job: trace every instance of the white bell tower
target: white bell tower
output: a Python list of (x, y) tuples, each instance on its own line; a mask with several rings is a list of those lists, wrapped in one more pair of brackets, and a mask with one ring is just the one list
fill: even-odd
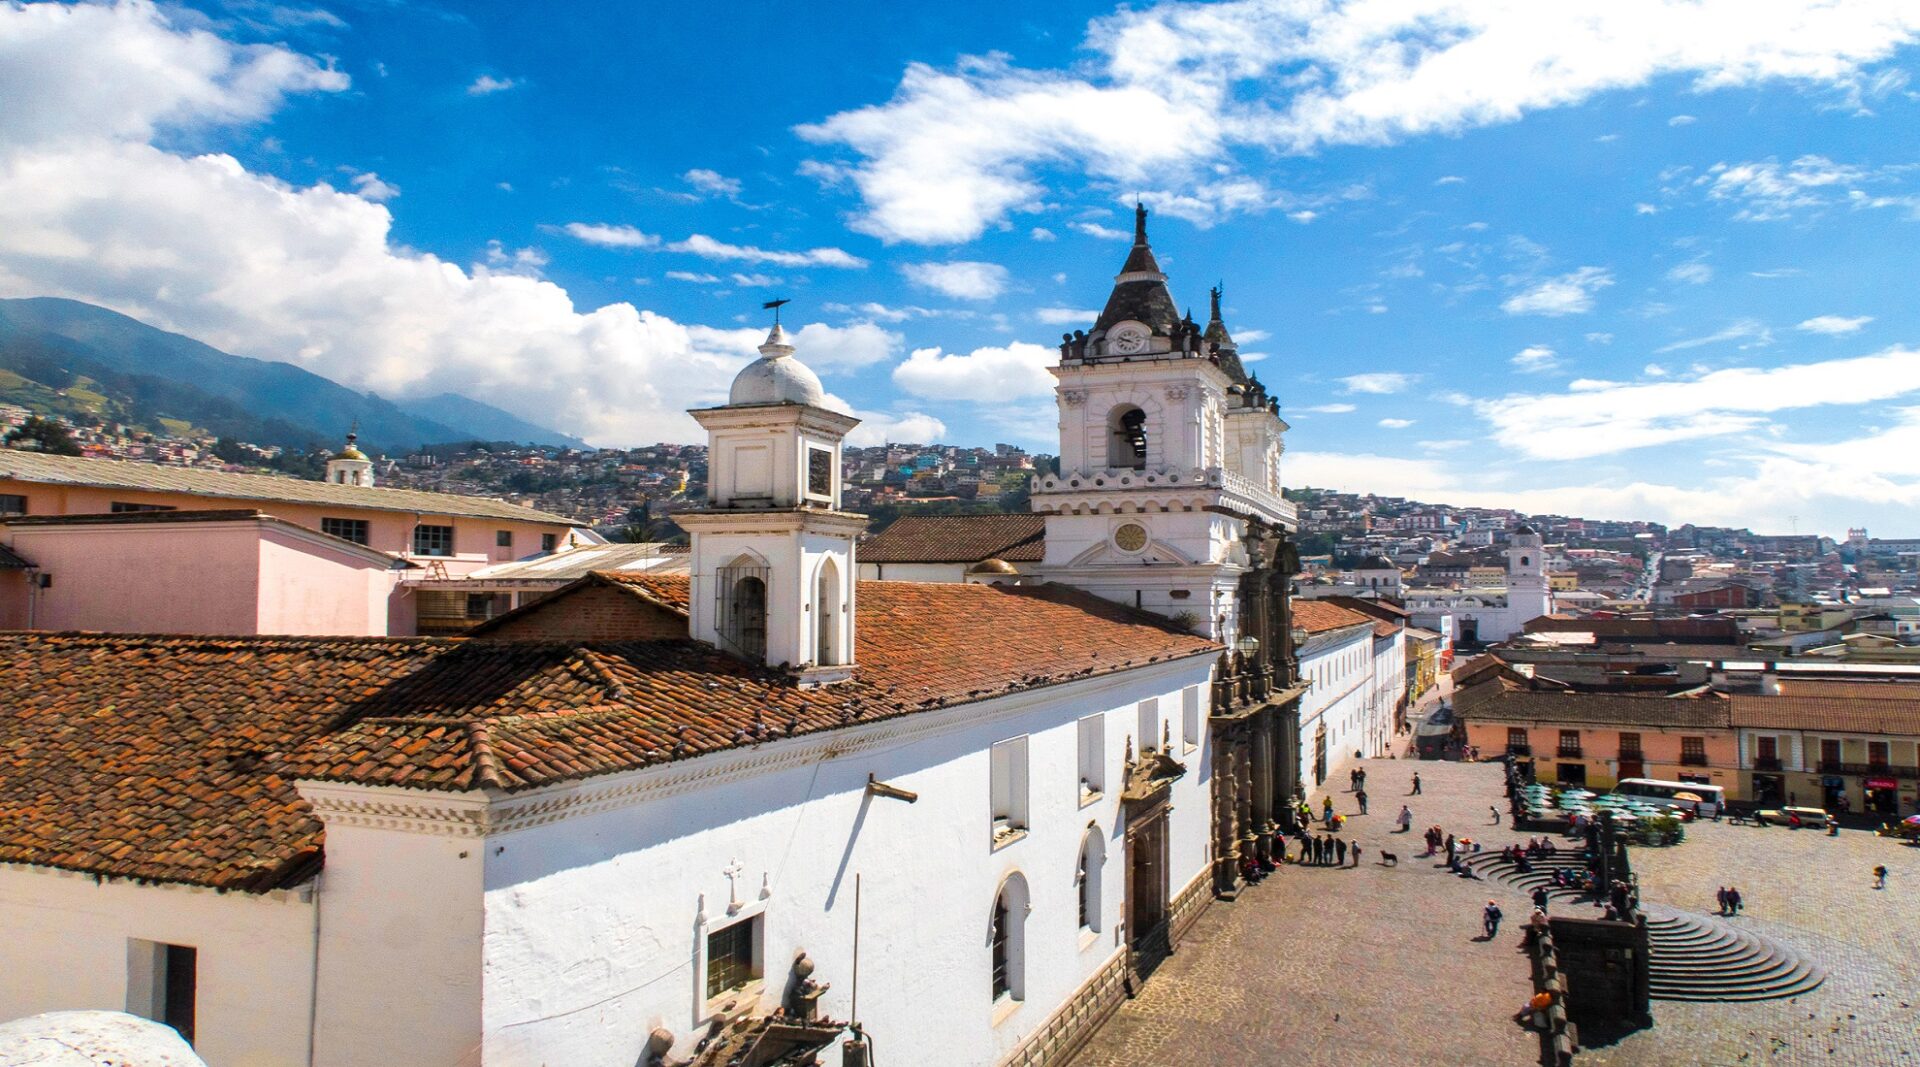
[(803, 686), (850, 678), (854, 667), (855, 583), (854, 543), (867, 518), (841, 511), (841, 440), (860, 420), (826, 408), (819, 379), (793, 355), (794, 349), (777, 320), (756, 360), (733, 381), (728, 405), (689, 412), (709, 433), (709, 501), (705, 509), (676, 514), (674, 519), (691, 533), (691, 636), (741, 658), (792, 671)]
[(1546, 576), (1543, 538), (1529, 525), (1523, 523), (1511, 532), (1506, 550), (1507, 566), (1508, 603), (1518, 622), (1522, 623), (1552, 612), (1552, 600)]
[(373, 462), (356, 446), (357, 430), (347, 434), (344, 448), (329, 459), (326, 465), (326, 479), (328, 483), (369, 487), (374, 487)]

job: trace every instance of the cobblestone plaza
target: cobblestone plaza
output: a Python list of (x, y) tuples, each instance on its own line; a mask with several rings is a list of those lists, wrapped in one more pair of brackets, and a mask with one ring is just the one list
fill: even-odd
[[(1077, 1067), (1178, 1064), (1534, 1064), (1540, 1053), (1536, 1038), (1511, 1020), (1531, 991), (1518, 935), (1530, 905), (1519, 892), (1497, 883), (1460, 878), (1421, 852), (1420, 830), (1432, 824), (1495, 849), (1527, 837), (1493, 825), (1489, 805), (1503, 805), (1498, 765), (1367, 760), (1370, 815), (1360, 816), (1344, 776), (1330, 781), (1337, 810), (1349, 817), (1343, 835), (1365, 849), (1358, 869), (1286, 866), (1230, 903), (1215, 903), (1134, 1000), (1125, 1004), (1074, 1061)], [(1828, 970), (1826, 985), (1800, 998), (1740, 1004), (1654, 1002), (1655, 1026), (1580, 1053), (1575, 1063), (1621, 1067), (1655, 1064), (1920, 1064), (1915, 1008), (1920, 981), (1920, 914), (1909, 897), (1920, 884), (1920, 852), (1861, 831), (1824, 833), (1696, 824), (1685, 843), (1669, 849), (1637, 848), (1632, 853), (1647, 901), (1711, 914), (1718, 885), (1738, 885), (1747, 903), (1738, 925), (1782, 942)], [(1498, 900), (1508, 919), (1495, 942), (1479, 942), (1481, 910), (1488, 899)], [(1890, 870), (1888, 890), (1872, 890), (1871, 867), (1884, 862)], [(1412, 807), (1413, 833), (1393, 832), (1401, 804)], [(1423, 795), (1407, 796), (1416, 769), (1423, 779)], [(1397, 853), (1398, 865), (1382, 865), (1382, 851)]]

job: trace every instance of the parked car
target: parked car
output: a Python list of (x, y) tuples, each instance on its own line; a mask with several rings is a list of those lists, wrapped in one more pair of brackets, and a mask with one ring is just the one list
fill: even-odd
[(1797, 825), (1805, 827), (1827, 827), (1830, 817), (1824, 809), (1805, 807), (1785, 807), (1777, 809), (1763, 809), (1755, 814), (1758, 822), (1782, 825)]

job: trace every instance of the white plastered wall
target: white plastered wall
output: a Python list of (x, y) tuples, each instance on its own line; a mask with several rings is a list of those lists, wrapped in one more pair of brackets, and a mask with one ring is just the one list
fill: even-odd
[(0, 1021), (60, 1009), (128, 1011), (130, 939), (196, 948), (195, 1051), (213, 1067), (293, 1067), (307, 1062), (314, 951), (315, 906), (302, 891), (255, 894), (109, 880), (47, 868), (0, 864), (0, 913), (10, 917), (0, 948)]
[[(855, 884), (861, 895), (860, 1013), (885, 1063), (991, 1065), (1013, 1050), (1089, 977), (1121, 951), (1125, 839), (1117, 795), (1126, 738), (1139, 732), (1139, 701), (1156, 698), (1189, 773), (1175, 785), (1169, 837), (1171, 889), (1175, 894), (1208, 871), (1208, 748), (1183, 749), (1180, 692), (1208, 682), (1211, 657), (1198, 658), (955, 709), (941, 731), (863, 745), (858, 738), (894, 729), (884, 725), (841, 734), (844, 754), (754, 770), (730, 779), (696, 777), (700, 785), (487, 840), (485, 1050), (488, 1063), (633, 1063), (650, 1028), (666, 1025), (689, 1050), (705, 1005), (700, 970), (705, 934), (727, 923), (761, 915), (766, 1006), (777, 1004), (796, 950), (807, 950), (832, 988), (821, 1002), (823, 1013), (842, 1020), (850, 1014)], [(1026, 880), (1033, 909), (1025, 918), (1025, 1000), (1009, 1012), (990, 1001), (988, 927), (996, 889), (1015, 872)], [(1029, 740), (1029, 833), (997, 849), (991, 845), (989, 749), (994, 742), (1025, 734)], [(1079, 928), (1073, 873), (1090, 822), (1105, 843), (1099, 923), (1090, 935)], [(1078, 787), (1078, 718), (1104, 710), (1107, 794), (1082, 807)], [(634, 787), (735, 762), (731, 754), (628, 776)], [(914, 804), (864, 794), (868, 774), (920, 795)], [(802, 737), (755, 750), (764, 761), (814, 741)]]

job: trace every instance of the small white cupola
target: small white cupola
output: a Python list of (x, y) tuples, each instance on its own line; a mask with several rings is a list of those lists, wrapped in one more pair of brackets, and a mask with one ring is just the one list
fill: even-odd
[(330, 483), (368, 487), (374, 486), (373, 464), (369, 457), (357, 448), (357, 428), (347, 434), (343, 449), (331, 457), (326, 464), (326, 481)]
[(802, 685), (821, 684), (851, 677), (854, 664), (855, 582), (854, 545), (867, 517), (840, 511), (842, 440), (860, 420), (825, 407), (825, 395), (817, 376), (795, 357), (793, 345), (777, 319), (757, 358), (734, 379), (726, 405), (689, 412), (708, 433), (708, 503), (703, 509), (675, 514), (676, 521), (690, 532), (692, 581), (690, 634), (735, 656), (791, 671)]

